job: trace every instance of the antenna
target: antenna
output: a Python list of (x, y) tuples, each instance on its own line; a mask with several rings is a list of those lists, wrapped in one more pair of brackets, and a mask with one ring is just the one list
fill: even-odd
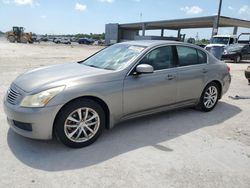
[(195, 39), (198, 41), (199, 39), (199, 33), (197, 32)]

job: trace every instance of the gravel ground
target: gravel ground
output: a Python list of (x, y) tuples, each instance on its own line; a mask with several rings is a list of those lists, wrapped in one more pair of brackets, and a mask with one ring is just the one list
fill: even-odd
[[(89, 147), (77, 150), (68, 148), (54, 140), (50, 141), (37, 141), (21, 137), (9, 129), (2, 105), (0, 107), (0, 187), (125, 187), (229, 187), (249, 187), (250, 181), (250, 99), (233, 100), (228, 96), (238, 96), (250, 97), (250, 87), (244, 77), (244, 71), (250, 62), (242, 62), (238, 64), (231, 64), (232, 83), (230, 89), (212, 112), (204, 113), (190, 109), (176, 110), (134, 120), (123, 123), (104, 133), (97, 142)], [(102, 48), (97, 46), (63, 45), (57, 45), (49, 43), (33, 44), (12, 44), (0, 39), (0, 99), (2, 100), (8, 87), (15, 77), (26, 70), (50, 64), (56, 64), (81, 60)]]

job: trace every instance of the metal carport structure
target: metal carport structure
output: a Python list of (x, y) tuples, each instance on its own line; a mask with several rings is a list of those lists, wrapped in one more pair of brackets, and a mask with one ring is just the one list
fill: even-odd
[[(161, 36), (154, 38), (157, 39), (164, 39), (164, 29), (171, 30), (177, 30), (178, 32), (177, 36), (179, 39), (180, 35), (181, 29), (204, 28), (213, 28), (213, 33), (216, 28), (217, 15), (214, 16), (200, 17), (169, 20), (154, 21), (144, 22), (133, 23), (117, 24), (119, 23), (111, 24), (106, 24), (105, 33), (105, 40), (107, 45), (111, 43), (118, 42), (125, 40), (133, 40), (142, 38), (148, 39), (145, 35), (145, 30), (161, 30)], [(219, 21), (219, 27), (233, 27), (233, 34), (237, 34), (238, 27), (250, 28), (250, 21), (222, 16), (220, 16)], [(141, 37), (139, 35), (139, 31), (143, 31)]]

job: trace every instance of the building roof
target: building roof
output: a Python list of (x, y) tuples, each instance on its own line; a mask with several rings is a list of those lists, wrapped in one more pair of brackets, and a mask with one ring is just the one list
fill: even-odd
[[(141, 30), (143, 25), (145, 25), (147, 30), (148, 29), (172, 29), (176, 30), (180, 29), (199, 28), (208, 28), (213, 27), (214, 22), (217, 18), (217, 16), (209, 16), (205, 17), (187, 18), (183, 19), (165, 20), (158, 21), (144, 22), (121, 24), (119, 24), (120, 29), (121, 28), (126, 29)], [(241, 27), (250, 28), (250, 21), (227, 17), (221, 16), (220, 18), (219, 27), (232, 27), (236, 26)]]

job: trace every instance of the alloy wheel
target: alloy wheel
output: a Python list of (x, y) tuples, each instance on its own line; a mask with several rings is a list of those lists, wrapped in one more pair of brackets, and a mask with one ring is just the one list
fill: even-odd
[(68, 139), (72, 140), (71, 141), (80, 143), (85, 142), (91, 139), (97, 132), (100, 126), (100, 118), (98, 114), (94, 109), (85, 107), (83, 108), (79, 108), (72, 112), (66, 119), (64, 125), (64, 132)]
[(212, 86), (208, 87), (208, 88), (205, 93), (204, 96), (203, 102), (205, 107), (209, 109), (213, 107), (216, 104), (218, 96), (218, 91), (216, 87), (215, 86)]

